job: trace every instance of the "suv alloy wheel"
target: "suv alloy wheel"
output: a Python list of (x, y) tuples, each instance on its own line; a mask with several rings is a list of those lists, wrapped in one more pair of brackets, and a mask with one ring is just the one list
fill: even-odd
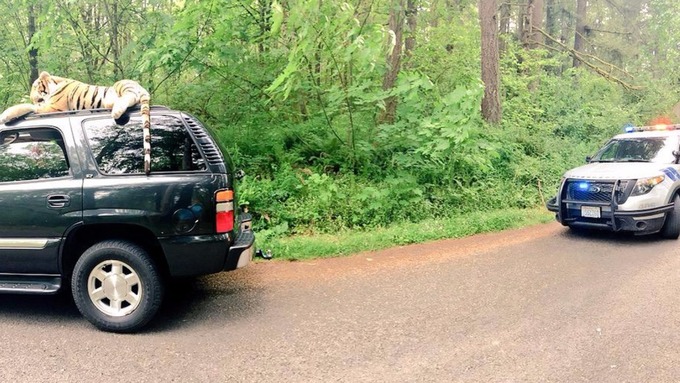
[(96, 244), (85, 251), (75, 265), (72, 282), (72, 291), (75, 302), (80, 312), (97, 327), (103, 330), (118, 332), (132, 332), (142, 327), (155, 315), (161, 304), (163, 293), (162, 281), (156, 266), (146, 251), (130, 242), (112, 240), (108, 240)]

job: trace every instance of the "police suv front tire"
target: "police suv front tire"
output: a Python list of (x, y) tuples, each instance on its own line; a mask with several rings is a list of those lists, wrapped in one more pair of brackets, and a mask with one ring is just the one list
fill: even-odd
[(108, 240), (97, 243), (85, 251), (79, 259), (75, 266), (71, 283), (73, 298), (81, 314), (94, 325), (101, 330), (115, 332), (132, 332), (138, 330), (151, 320), (161, 305), (164, 289), (158, 268), (145, 250), (130, 242), (115, 240)]
[(661, 237), (668, 239), (677, 239), (680, 235), (680, 196), (675, 194), (674, 201), (674, 206), (672, 210), (667, 214), (665, 222), (663, 227), (661, 231)]

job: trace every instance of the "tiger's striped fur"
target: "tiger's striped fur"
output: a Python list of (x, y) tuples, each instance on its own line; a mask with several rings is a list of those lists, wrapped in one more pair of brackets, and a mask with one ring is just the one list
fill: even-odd
[(103, 108), (112, 108), (111, 115), (118, 124), (123, 125), (128, 122), (124, 114), (128, 108), (139, 104), (141, 108), (143, 135), (144, 170), (147, 176), (150, 172), (151, 159), (150, 132), (150, 93), (138, 83), (132, 80), (122, 80), (115, 83), (111, 87), (92, 85), (87, 84), (71, 79), (53, 76), (46, 72), (42, 72), (39, 77), (32, 85), (30, 97), (33, 104), (19, 104), (6, 109), (0, 116), (0, 125), (32, 112), (38, 114), (42, 113)]

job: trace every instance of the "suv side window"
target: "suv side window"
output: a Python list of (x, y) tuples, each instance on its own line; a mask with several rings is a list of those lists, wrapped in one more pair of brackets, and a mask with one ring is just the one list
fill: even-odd
[[(83, 124), (89, 144), (100, 171), (105, 174), (143, 174), (143, 131), (140, 119), (134, 119), (124, 126), (119, 126), (109, 118), (104, 119), (87, 120)], [(151, 172), (170, 172), (203, 171), (207, 169), (206, 163), (184, 125), (179, 119), (169, 116), (153, 116), (151, 128)]]
[(69, 164), (62, 135), (58, 130), (50, 128), (25, 128), (21, 129), (3, 131), (0, 135), (0, 182), (24, 181), (62, 177), (69, 175)]

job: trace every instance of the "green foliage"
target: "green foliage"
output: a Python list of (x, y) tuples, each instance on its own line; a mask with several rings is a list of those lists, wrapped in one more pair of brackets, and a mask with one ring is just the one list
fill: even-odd
[[(425, 74), (434, 82), (434, 96), (445, 94), (458, 87), (478, 83), (480, 76), (480, 31), (477, 18), (477, 10), (473, 7), (468, 6), (458, 15), (450, 13), (439, 14), (440, 12), (421, 14), (422, 22), (429, 23), (426, 28), (418, 29), (415, 37), (417, 41), (415, 53), (409, 60), (407, 64)], [(436, 24), (429, 20), (430, 17), (439, 20)]]
[[(417, 27), (405, 34), (416, 39), (415, 49), (402, 57), (401, 69), (394, 87), (384, 87), (388, 53), (395, 48), (395, 34), (387, 28), (393, 1), (287, 0), (238, 1), (220, 0), (157, 1), (125, 0), (40, 2), (24, 0), (5, 4), (0, 52), (0, 102), (6, 106), (27, 98), (29, 79), (28, 50), (37, 48), (39, 69), (94, 83), (110, 83), (122, 76), (140, 80), (152, 93), (153, 102), (188, 111), (205, 122), (246, 175), (237, 192), (254, 215), (259, 241), (287, 246), (280, 237), (304, 233), (332, 233), (349, 229), (373, 231), (399, 222), (410, 228), (391, 235), (390, 240), (406, 244), (420, 235), (413, 223), (502, 209), (536, 207), (552, 195), (564, 170), (580, 164), (625, 123), (643, 124), (660, 115), (669, 115), (680, 97), (680, 79), (676, 73), (678, 5), (669, 0), (652, 0), (632, 18), (640, 29), (624, 34), (592, 34), (589, 39), (594, 51), (633, 74), (625, 80), (644, 88), (630, 91), (587, 69), (571, 69), (572, 58), (551, 48), (527, 49), (506, 34), (501, 65), (503, 120), (499, 126), (487, 126), (481, 119), (480, 36), (475, 0), (419, 2)], [(626, 19), (606, 3), (591, 4), (593, 26), (624, 27)], [(398, 100), (394, 123), (379, 122), (388, 96)], [(497, 225), (456, 222), (467, 234)], [(29, 41), (25, 30), (32, 11), (37, 30)], [(572, 2), (559, 1), (568, 14), (574, 11)]]
[[(509, 42), (502, 63), (504, 119), (500, 128), (482, 124), (479, 107), (482, 91), (479, 80), (479, 33), (472, 8), (463, 8), (457, 23), (443, 23), (416, 31), (419, 43), (413, 56), (407, 60), (394, 88), (383, 91), (381, 84), (386, 54), (390, 49), (384, 25), (369, 12), (338, 1), (272, 3), (272, 27), (267, 36), (258, 36), (256, 25), (247, 23), (248, 13), (222, 15), (204, 23), (215, 27), (194, 46), (185, 38), (175, 44), (174, 32), (168, 36), (168, 50), (189, 43), (182, 51), (200, 52), (198, 61), (177, 55), (166, 70), (188, 65), (175, 76), (182, 84), (182, 92), (168, 92), (170, 104), (191, 110), (216, 128), (218, 137), (229, 146), (235, 161), (248, 175), (239, 188), (240, 197), (256, 217), (256, 228), (264, 241), (292, 233), (333, 232), (349, 228), (371, 229), (406, 221), (412, 222), (504, 207), (532, 208), (551, 196), (563, 171), (577, 165), (626, 122), (640, 123), (661, 109), (662, 88), (651, 87), (642, 92), (629, 92), (588, 71), (565, 69), (566, 56), (526, 50)], [(194, 30), (189, 35), (200, 34), (200, 23), (195, 20), (210, 5), (197, 2), (200, 12), (185, 8), (174, 29)], [(398, 96), (398, 119), (392, 124), (376, 124), (376, 116), (386, 96)], [(258, 51), (261, 39), (269, 39), (267, 52)], [(222, 89), (220, 98), (205, 89)], [(192, 71), (194, 82), (183, 83)], [(184, 25), (181, 18), (194, 20)]]
[(363, 231), (343, 231), (336, 233), (310, 236), (300, 235), (292, 237), (282, 236), (283, 232), (270, 236), (268, 231), (259, 231), (257, 238), (258, 246), (264, 249), (273, 249), (273, 254), (276, 259), (298, 260), (352, 254), (364, 251), (378, 250), (394, 246), (448, 238), (457, 238), (485, 232), (490, 232), (548, 222), (554, 220), (553, 215), (542, 209), (499, 209), (493, 212), (475, 212), (443, 219), (430, 219), (417, 223), (401, 222), (390, 227)]
[[(537, 202), (536, 197), (547, 198), (553, 195), (561, 176), (565, 170), (583, 164), (586, 156), (590, 155), (610, 137), (618, 133), (626, 123), (644, 124), (639, 108), (640, 104), (630, 103), (627, 99), (629, 94), (622, 88), (587, 70), (561, 69), (561, 57), (556, 57), (552, 60), (546, 60), (541, 52), (531, 52), (527, 55), (521, 48), (510, 45), (502, 63), (503, 83), (506, 94), (504, 102), (504, 118), (499, 138), (504, 144), (500, 150), (500, 158), (495, 164), (503, 180), (513, 180), (515, 192), (514, 201), (524, 201), (529, 204)], [(550, 68), (563, 72), (558, 76), (539, 68)], [(521, 55), (524, 59), (519, 63), (515, 58)], [(537, 88), (534, 92), (530, 90), (531, 83)], [(529, 69), (538, 64), (538, 69)]]
[(282, 226), (295, 233), (307, 232), (312, 228), (318, 232), (331, 232), (350, 227), (373, 227), (386, 225), (396, 221), (417, 221), (425, 218), (434, 213), (432, 204), (423, 198), (424, 192), (414, 179), (406, 175), (401, 177), (390, 177), (379, 183), (369, 183), (352, 175), (331, 177), (325, 174), (313, 173), (305, 169), (281, 168), (272, 179), (254, 180), (247, 176), (240, 185), (239, 192), (241, 203), (247, 204), (252, 212), (265, 223), (261, 228), (275, 230)]

